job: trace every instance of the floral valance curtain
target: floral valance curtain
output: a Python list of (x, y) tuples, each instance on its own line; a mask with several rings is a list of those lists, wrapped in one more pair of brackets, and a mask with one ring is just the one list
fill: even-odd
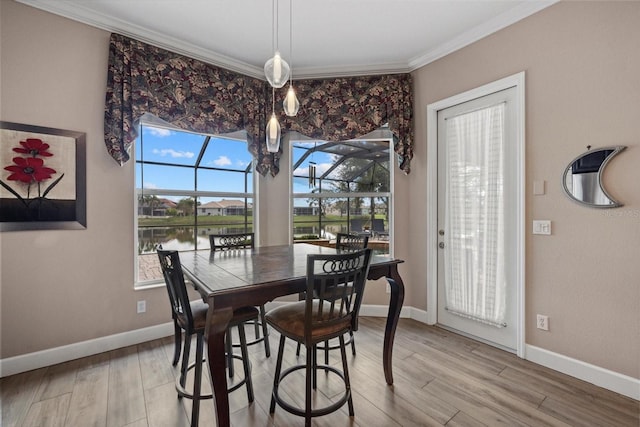
[(237, 131), (246, 130), (249, 150), (257, 161), (257, 171), (263, 175), (270, 171), (273, 157), (260, 142), (265, 140), (265, 101), (267, 97), (267, 89), (264, 81), (230, 71), (116, 34), (111, 34), (105, 109), (105, 142), (109, 153), (120, 165), (129, 160), (130, 148), (136, 137), (139, 120), (145, 113), (149, 113), (179, 128), (195, 132), (214, 134), (223, 134)]
[[(265, 142), (266, 117), (270, 114), (271, 90), (267, 82), (227, 70), (116, 34), (111, 34), (105, 109), (105, 142), (109, 153), (120, 165), (129, 160), (130, 148), (136, 137), (140, 118), (147, 112), (177, 127), (195, 132), (220, 135), (245, 129), (249, 150), (256, 160), (257, 173), (276, 175), (279, 171), (280, 153), (272, 154), (267, 152)], [(337, 141), (355, 138), (367, 134), (387, 123), (394, 135), (395, 151), (400, 157), (400, 168), (408, 173), (413, 152), (412, 107), (411, 78), (408, 74), (295, 81), (294, 85), (302, 105), (297, 117), (290, 118), (281, 113), (279, 119), (284, 131), (297, 131), (305, 135), (324, 140)], [(276, 93), (276, 99), (284, 99), (284, 87), (281, 94)]]
[[(282, 114), (279, 118), (284, 133), (288, 131), (295, 131), (312, 138), (329, 141), (341, 141), (361, 137), (387, 124), (394, 137), (394, 149), (399, 157), (400, 168), (408, 174), (410, 170), (410, 161), (413, 156), (412, 100), (412, 80), (410, 74), (387, 75), (307, 80), (297, 80), (292, 82), (301, 105), (297, 115), (291, 118)], [(280, 94), (275, 99), (284, 99), (289, 85), (285, 85)]]

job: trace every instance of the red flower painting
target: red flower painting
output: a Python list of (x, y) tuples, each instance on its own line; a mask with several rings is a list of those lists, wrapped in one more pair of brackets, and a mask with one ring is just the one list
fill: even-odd
[[(63, 173), (43, 190), (42, 184), (46, 181), (52, 179), (57, 172), (55, 169), (45, 166), (45, 162), (43, 158), (49, 158), (55, 155), (49, 151), (50, 145), (37, 138), (27, 138), (20, 142), (20, 147), (16, 147), (12, 149), (15, 152), (23, 155), (23, 157), (14, 157), (11, 165), (4, 167), (4, 169), (12, 173), (7, 177), (7, 181), (15, 181), (23, 193), (26, 189), (26, 197), (21, 196), (19, 192), (6, 183), (0, 180), (0, 185), (12, 194), (27, 208), (36, 200), (38, 207), (46, 200), (47, 195), (60, 181), (64, 175)], [(36, 192), (33, 187), (37, 188), (37, 196)]]
[(13, 148), (13, 151), (19, 153), (23, 154), (27, 154), (33, 157), (40, 156), (45, 157), (49, 157), (54, 155), (48, 151), (50, 145), (45, 143), (40, 139), (32, 138), (28, 138), (24, 141), (20, 141), (21, 147)]
[[(52, 175), (56, 173), (56, 170), (44, 166), (44, 162), (42, 159), (34, 157), (29, 158), (15, 157), (12, 161), (16, 164), (3, 168), (13, 173), (6, 179), (10, 181), (13, 180), (20, 181), (28, 184), (32, 182), (41, 182), (52, 177)], [(49, 153), (48, 155), (53, 155)]]

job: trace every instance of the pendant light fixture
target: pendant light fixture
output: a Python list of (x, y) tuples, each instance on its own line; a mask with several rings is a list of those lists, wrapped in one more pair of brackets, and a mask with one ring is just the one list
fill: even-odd
[(275, 114), (275, 90), (276, 89), (272, 88), (272, 115), (266, 126), (266, 144), (268, 152), (273, 153), (277, 153), (280, 147), (281, 127), (279, 123)]
[(293, 88), (292, 81), (292, 45), (293, 41), (292, 32), (292, 17), (293, 13), (292, 8), (292, 0), (289, 0), (290, 12), (290, 26), (289, 24), (290, 32), (290, 50), (289, 54), (290, 64), (291, 65), (289, 75), (289, 87), (285, 98), (283, 102), (283, 107), (286, 115), (290, 117), (295, 117), (299, 109), (300, 105)]
[(272, 47), (275, 51), (273, 58), (270, 58), (265, 64), (264, 69), (265, 75), (270, 85), (275, 88), (282, 88), (286, 83), (289, 77), (290, 69), (289, 64), (281, 58), (278, 48), (278, 0), (273, 0), (272, 3), (273, 33), (272, 40)]

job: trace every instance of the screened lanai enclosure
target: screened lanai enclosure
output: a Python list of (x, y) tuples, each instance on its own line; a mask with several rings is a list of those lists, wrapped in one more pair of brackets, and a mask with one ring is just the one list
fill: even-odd
[[(161, 279), (161, 275), (154, 264), (155, 252), (161, 245), (164, 249), (193, 250), (209, 248), (208, 234), (247, 232), (253, 232), (254, 176), (253, 158), (247, 149), (247, 141), (240, 138), (216, 137), (143, 124), (135, 148), (136, 159), (138, 282), (142, 283)], [(379, 250), (388, 252), (390, 201), (389, 140), (359, 140), (343, 142), (292, 141), (293, 241), (303, 241), (327, 244), (339, 232), (368, 233), (372, 241), (380, 240)]]
[(389, 140), (357, 140), (340, 142), (296, 141), (292, 142), (293, 198), (293, 231), (294, 239), (333, 239), (338, 232), (349, 233), (369, 233), (374, 240), (388, 240), (390, 211), (390, 186), (391, 182)]

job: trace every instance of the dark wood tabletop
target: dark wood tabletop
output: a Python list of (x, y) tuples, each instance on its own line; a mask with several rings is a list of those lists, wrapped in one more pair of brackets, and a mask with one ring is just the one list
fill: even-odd
[[(304, 290), (306, 285), (306, 270), (307, 254), (335, 254), (337, 249), (301, 243), (292, 245), (258, 247), (253, 249), (244, 249), (214, 252), (207, 250), (180, 253), (181, 263), (185, 273), (209, 305), (205, 338), (207, 345), (209, 370), (214, 391), (217, 421), (219, 427), (230, 426), (228, 395), (226, 385), (224, 346), (225, 333), (234, 308), (259, 305), (279, 297), (298, 293)], [(373, 255), (368, 278), (375, 279), (386, 277), (391, 287), (389, 309), (385, 331), (383, 358), (383, 368), (387, 384), (393, 384), (392, 365), (392, 353), (393, 341), (404, 297), (404, 286), (397, 267), (403, 261), (384, 255)]]

